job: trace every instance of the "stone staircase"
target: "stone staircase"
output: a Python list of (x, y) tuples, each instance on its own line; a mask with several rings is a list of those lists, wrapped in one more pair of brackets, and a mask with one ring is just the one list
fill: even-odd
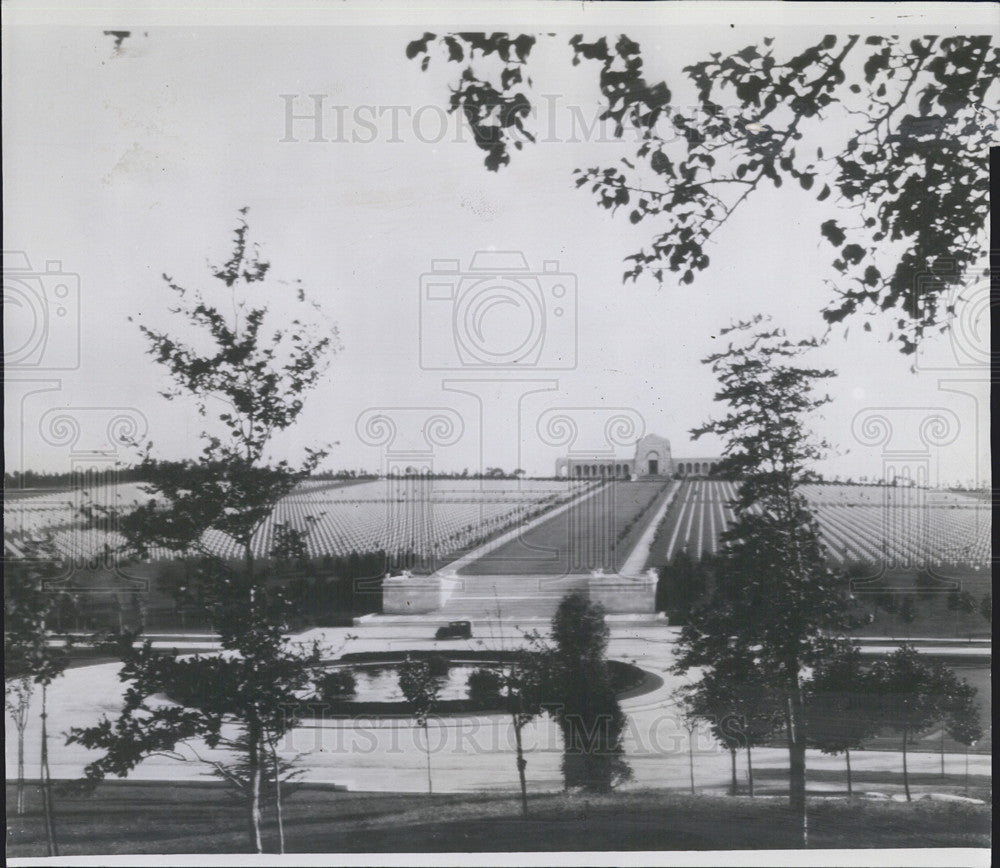
[(500, 614), (499, 620), (508, 620), (527, 617), (549, 620), (555, 612), (561, 599), (572, 590), (586, 589), (586, 578), (581, 576), (559, 577), (515, 576), (462, 576), (459, 585), (453, 592), (445, 604), (434, 616), (445, 620), (498, 621), (498, 606)]
[[(448, 580), (457, 583), (442, 606), (432, 611), (419, 614), (374, 614), (355, 619), (356, 626), (411, 627), (419, 624), (435, 628), (453, 621), (470, 621), (475, 625), (473, 633), (479, 636), (487, 626), (499, 623), (547, 628), (564, 595), (574, 590), (581, 590), (594, 596), (593, 576), (577, 575), (559, 577), (547, 576), (503, 576), (451, 576)], [(616, 613), (613, 608), (606, 617), (609, 624), (643, 624), (663, 621), (663, 616), (650, 613)], [(621, 577), (608, 576), (607, 581), (613, 586)]]

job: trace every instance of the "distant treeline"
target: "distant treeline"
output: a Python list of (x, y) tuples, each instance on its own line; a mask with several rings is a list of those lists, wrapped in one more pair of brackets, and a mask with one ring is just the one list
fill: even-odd
[[(73, 487), (83, 479), (80, 471), (57, 473), (40, 472), (29, 470), (23, 471), (4, 472), (4, 489), (13, 489), (60, 488)], [(108, 478), (118, 482), (136, 482), (143, 481), (143, 473), (139, 467), (117, 467), (112, 470), (106, 471)]]
[[(518, 479), (527, 478), (524, 469), (506, 471), (500, 468), (488, 468), (483, 472), (470, 472), (468, 468), (458, 471), (426, 473), (415, 467), (408, 467), (385, 474), (373, 473), (364, 469), (315, 472), (309, 479), (320, 481), (359, 481), (376, 479), (384, 475), (405, 477), (410, 476), (420, 476), (436, 479)], [(4, 473), (4, 488), (9, 490), (26, 489), (53, 489), (73, 487), (81, 481), (80, 471), (56, 473), (29, 470)], [(108, 480), (120, 483), (146, 481), (141, 467), (119, 466), (107, 472)], [(530, 477), (540, 479), (551, 479), (556, 477)]]
[[(125, 567), (128, 578), (108, 570), (76, 571), (69, 580), (54, 581), (49, 590), (56, 598), (54, 627), (59, 631), (90, 632), (121, 632), (125, 630), (173, 630), (206, 629), (210, 624), (211, 593), (203, 578), (203, 565), (215, 563), (210, 559), (180, 559)], [(284, 587), (291, 605), (290, 617), (296, 628), (350, 625), (354, 617), (382, 611), (382, 579), (386, 574), (397, 575), (406, 570), (422, 568), (422, 559), (414, 552), (386, 552), (381, 550), (267, 563), (267, 583)], [(12, 585), (37, 569), (37, 565), (13, 562), (4, 573), (5, 606), (10, 604), (9, 595)], [(66, 574), (64, 566), (54, 562), (48, 566), (53, 577)]]

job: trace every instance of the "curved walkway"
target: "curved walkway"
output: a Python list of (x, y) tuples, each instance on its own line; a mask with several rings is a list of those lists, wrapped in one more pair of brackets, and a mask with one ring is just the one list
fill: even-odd
[[(340, 784), (357, 791), (424, 791), (427, 786), (424, 732), (409, 719), (308, 720), (288, 735), (281, 747), (282, 755), (299, 763), (305, 780)], [(651, 692), (621, 702), (629, 718), (625, 737), (626, 755), (635, 775), (632, 787), (689, 787), (689, 737), (672, 696), (683, 680), (672, 674), (674, 630), (661, 625), (613, 627), (609, 656), (631, 662), (662, 677), (663, 685)], [(514, 790), (518, 787), (511, 723), (504, 715), (480, 715), (432, 720), (430, 727), (431, 761), (435, 792)], [(94, 724), (103, 713), (113, 718), (120, 710), (123, 686), (118, 679), (119, 663), (73, 668), (53, 684), (49, 691), (50, 763), (55, 778), (77, 778), (93, 755), (77, 745), (67, 746), (61, 734), (73, 726)], [(315, 630), (296, 638), (307, 641), (317, 637), (330, 647), (339, 647), (348, 633), (358, 636), (346, 645), (346, 651), (451, 648), (510, 648), (522, 638), (510, 624), (463, 643), (434, 642), (426, 625), (391, 627), (375, 625), (345, 629)], [(532, 790), (560, 790), (561, 737), (556, 726), (544, 716), (526, 728), (524, 735), (528, 756), (527, 777)], [(701, 791), (722, 791), (729, 785), (730, 757), (701, 729), (693, 734), (696, 786)], [(134, 778), (149, 780), (208, 780), (208, 768), (192, 755), (187, 763), (156, 756), (146, 760), (132, 773)], [(857, 773), (901, 772), (901, 754), (889, 751), (852, 751), (852, 765)], [(776, 775), (788, 766), (786, 752), (778, 749), (758, 749), (753, 756), (755, 770)], [(918, 751), (908, 754), (912, 774), (936, 774), (941, 766), (939, 753)], [(36, 704), (25, 738), (29, 776), (36, 769), (40, 738)], [(810, 751), (809, 769), (842, 772), (843, 759)], [(7, 775), (16, 768), (16, 734), (8, 717), (6, 727)], [(975, 754), (968, 759), (971, 775), (990, 776), (991, 756)], [(949, 772), (964, 773), (965, 755), (947, 754), (945, 760)], [(199, 755), (220, 760), (226, 753), (196, 746)], [(811, 788), (826, 791), (839, 786), (819, 782)], [(745, 755), (740, 755), (740, 775), (745, 778)]]

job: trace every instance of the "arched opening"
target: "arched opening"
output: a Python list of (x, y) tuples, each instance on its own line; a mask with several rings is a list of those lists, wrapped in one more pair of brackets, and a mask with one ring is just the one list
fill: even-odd
[(578, 464), (574, 467), (575, 475), (577, 478), (581, 477), (582, 473), (581, 468)]
[(598, 474), (598, 470), (597, 465), (591, 465), (591, 474), (596, 477)]

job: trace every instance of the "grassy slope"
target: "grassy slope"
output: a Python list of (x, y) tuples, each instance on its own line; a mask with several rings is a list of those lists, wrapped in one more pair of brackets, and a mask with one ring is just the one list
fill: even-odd
[[(533, 795), (530, 820), (520, 820), (518, 803), (512, 795), (416, 795), (352, 794), (305, 786), (286, 803), (286, 839), (289, 852), (374, 852), (741, 849), (799, 847), (797, 829), (782, 799), (686, 795), (656, 791), (629, 791), (606, 796)], [(62, 797), (57, 800), (59, 838), (63, 855), (82, 854), (235, 852), (246, 850), (244, 814), (216, 785), (113, 783), (102, 786), (94, 797)], [(818, 799), (810, 803), (810, 834), (812, 847), (989, 847), (991, 806), (920, 802), (910, 804)], [(7, 854), (11, 856), (45, 855), (37, 794), (29, 790), (29, 813), (23, 818), (8, 816)], [(268, 829), (268, 844), (273, 847), (273, 829)], [(8, 784), (8, 805), (13, 794)]]
[(587, 572), (600, 567), (610, 572), (618, 568), (617, 560), (624, 560), (649, 514), (634, 525), (628, 536), (618, 544), (618, 556), (612, 548), (617, 539), (617, 534), (663, 491), (663, 485), (656, 482), (615, 482), (613, 486), (540, 524), (461, 570), (462, 575), (486, 575), (499, 574), (522, 575), (561, 575), (574, 572)]

